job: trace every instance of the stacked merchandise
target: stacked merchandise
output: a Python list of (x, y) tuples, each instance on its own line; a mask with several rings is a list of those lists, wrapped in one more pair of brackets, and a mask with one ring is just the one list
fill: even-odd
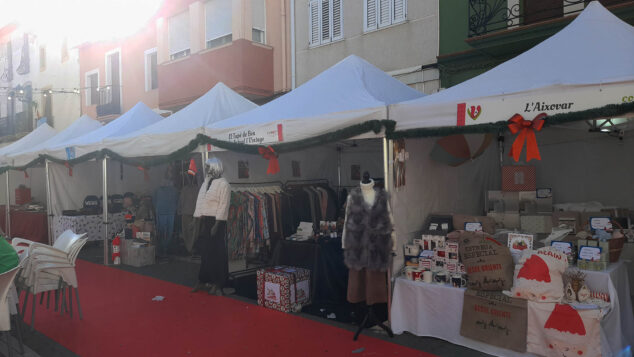
[(257, 287), (258, 305), (284, 312), (299, 312), (303, 306), (307, 305), (310, 301), (310, 270), (301, 268), (282, 266), (276, 266), (276, 267), (261, 269), (257, 271)]
[(321, 221), (336, 221), (339, 214), (339, 207), (336, 192), (330, 188), (327, 184), (314, 184), (288, 183), (286, 191), (290, 196), (293, 215), (292, 225), (293, 229), (299, 226), (300, 222), (312, 222), (315, 232), (319, 228)]

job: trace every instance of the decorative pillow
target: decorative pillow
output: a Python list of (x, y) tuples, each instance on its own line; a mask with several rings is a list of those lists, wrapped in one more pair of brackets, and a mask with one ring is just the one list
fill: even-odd
[(545, 247), (537, 250), (525, 251), (519, 261), (515, 268), (514, 281), (512, 292), (514, 297), (523, 298), (533, 301), (544, 302), (560, 302), (564, 294), (564, 286), (562, 276), (568, 265), (567, 256), (556, 249), (552, 247)]
[(483, 231), (490, 234), (494, 234), (495, 230), (496, 222), (492, 217), (484, 216), (473, 216), (461, 214), (453, 214), (453, 228), (457, 230), (465, 230), (465, 223), (481, 223)]
[(482, 290), (493, 291), (508, 290), (512, 286), (513, 280), (513, 261), (508, 247), (499, 243), (486, 233), (480, 232), (473, 232), (459, 231), (459, 249), (461, 258), (468, 276), (467, 288), (475, 290)]

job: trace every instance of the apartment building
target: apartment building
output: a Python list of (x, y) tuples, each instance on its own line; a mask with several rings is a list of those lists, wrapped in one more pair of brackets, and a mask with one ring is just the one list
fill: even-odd
[(296, 0), (294, 4), (294, 31), (291, 35), (294, 39), (294, 48), (295, 84), (300, 85), (347, 56), (353, 54), (360, 56), (403, 82), (425, 93), (435, 93), (439, 88), (439, 77), (436, 61), (438, 53), (438, 0)]
[(202, 95), (217, 83), (222, 82), (251, 100), (263, 102), (275, 95), (290, 90), (290, 42), (288, 38), (290, 20), (288, 14), (291, 0), (174, 0), (164, 2), (161, 8), (140, 31), (120, 40), (85, 44), (79, 48), (81, 86), (85, 89), (82, 99), (82, 112), (105, 121), (111, 120), (141, 101), (160, 112), (178, 110)]
[(19, 25), (9, 24), (0, 29), (0, 141), (7, 142), (18, 138), (31, 131), (40, 123), (45, 121), (58, 130), (62, 130), (80, 115), (79, 96), (79, 73), (78, 50), (69, 47), (64, 38), (51, 39), (47, 40), (35, 34), (22, 30)]

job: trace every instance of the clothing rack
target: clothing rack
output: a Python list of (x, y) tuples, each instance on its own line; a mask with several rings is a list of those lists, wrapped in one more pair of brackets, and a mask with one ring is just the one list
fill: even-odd
[(285, 185), (285, 188), (288, 188), (292, 186), (306, 186), (313, 185), (324, 184), (329, 186), (329, 180), (327, 179), (308, 179), (304, 180), (288, 180)]
[(281, 181), (273, 181), (271, 182), (247, 183), (230, 183), (232, 191), (236, 192), (245, 191), (251, 191), (263, 193), (267, 193), (265, 190), (269, 188), (273, 188), (279, 190), (276, 192), (281, 192), (284, 186)]

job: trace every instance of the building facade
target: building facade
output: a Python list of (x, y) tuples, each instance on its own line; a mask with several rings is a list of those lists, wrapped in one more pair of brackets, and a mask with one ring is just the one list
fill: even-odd
[(290, 0), (176, 0), (166, 1), (154, 17), (138, 32), (122, 40), (86, 44), (80, 47), (80, 80), (85, 92), (82, 98), (82, 112), (105, 121), (112, 119), (129, 109), (140, 101), (160, 112), (173, 112), (189, 104), (214, 86), (217, 82), (222, 82), (251, 100), (262, 102), (275, 95), (290, 90), (290, 43), (288, 37)]
[(300, 85), (349, 55), (358, 55), (396, 78), (420, 91), (430, 94), (436, 92), (440, 86), (436, 61), (438, 53), (438, 0), (358, 0), (354, 1), (332, 0), (296, 0), (294, 6), (294, 44), (295, 84)]
[(80, 116), (79, 93), (79, 73), (78, 50), (69, 47), (65, 39), (45, 40), (35, 34), (23, 31), (18, 25), (7, 25), (0, 30), (0, 141), (7, 142), (18, 138), (31, 131), (40, 123), (44, 121), (58, 130), (62, 130)]
[[(507, 60), (520, 54), (556, 33), (572, 21), (584, 8), (589, 1), (583, 0), (441, 0), (440, 4), (440, 45), (438, 61), (442, 87), (447, 88), (462, 82), (486, 71)], [(634, 23), (634, 0), (600, 0), (600, 2), (616, 15), (630, 24)]]

